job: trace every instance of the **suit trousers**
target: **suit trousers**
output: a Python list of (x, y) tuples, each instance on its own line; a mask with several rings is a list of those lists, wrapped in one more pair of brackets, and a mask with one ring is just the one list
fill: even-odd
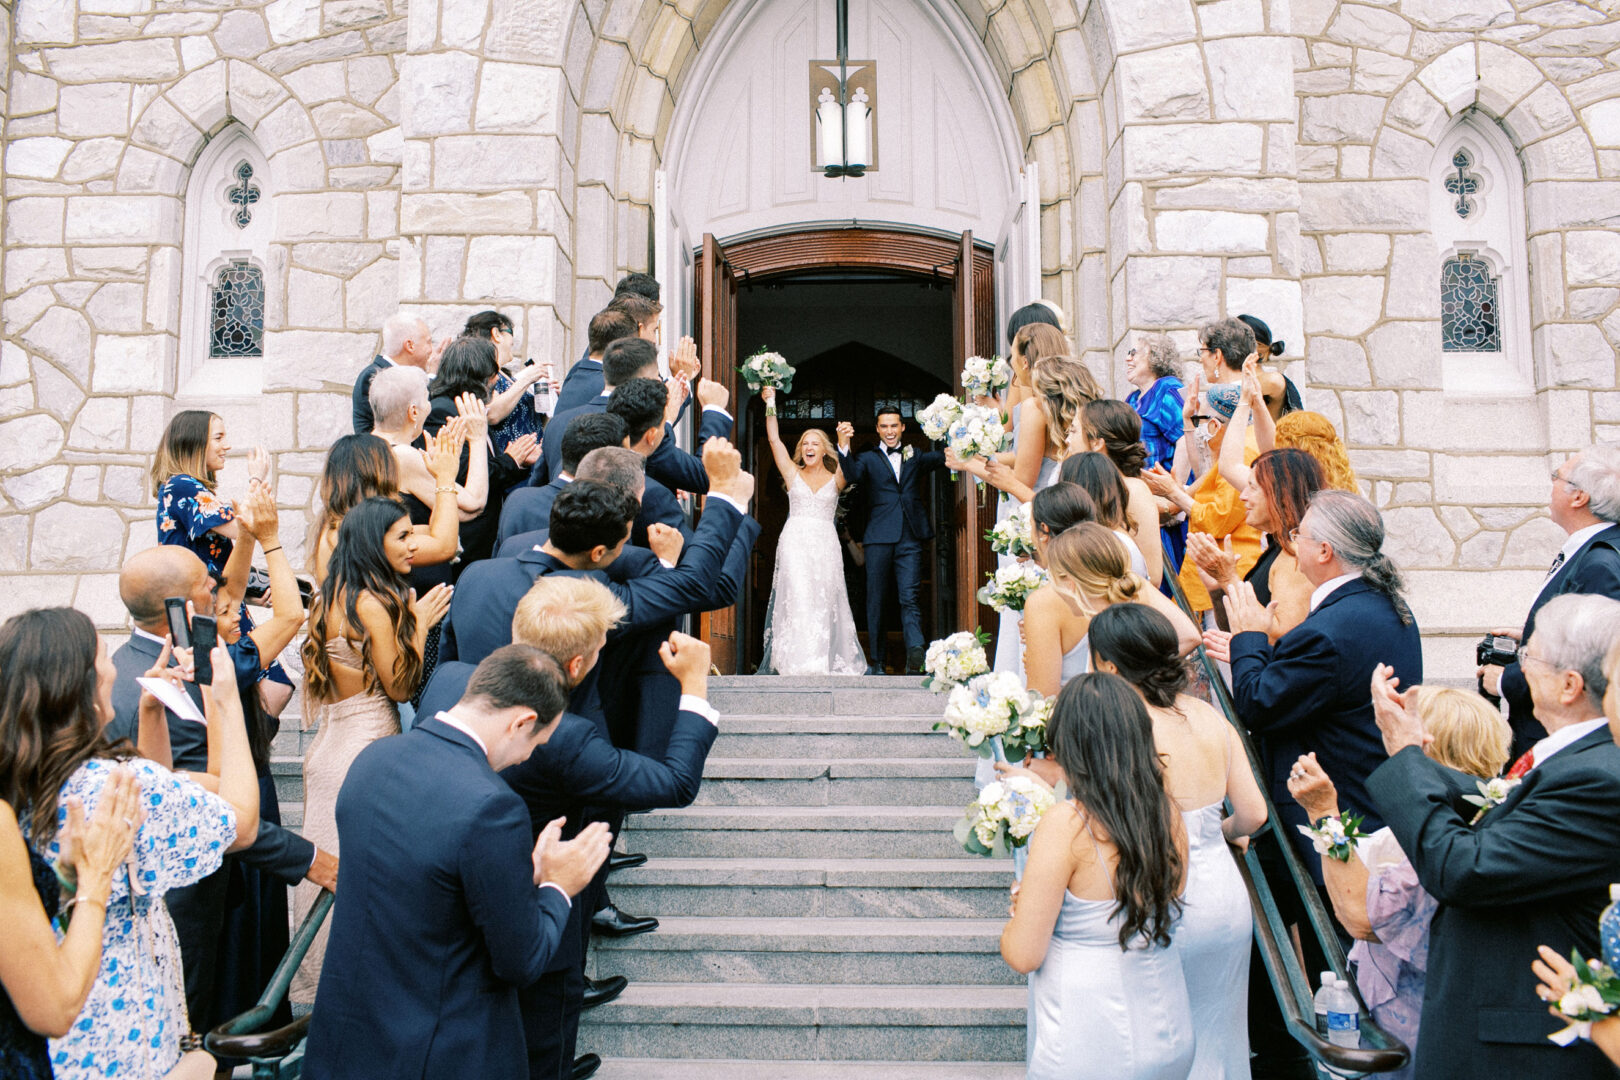
[(163, 896), (180, 946), (188, 1014), (194, 1030), (205, 1030), (213, 1011), (218, 968), (218, 954), (225, 918), (227, 895), (233, 860), (229, 856), (219, 870), (193, 884), (170, 891)]
[(582, 962), (558, 970), (547, 972), (535, 983), (520, 989), (519, 996), (525, 1032), (530, 1080), (571, 1080), (584, 992), (584, 968)]
[(914, 537), (909, 527), (903, 527), (901, 540), (897, 543), (868, 543), (864, 545), (867, 593), (867, 624), (869, 636), (869, 662), (876, 667), (882, 668), (885, 649), (884, 604), (892, 578), (897, 590), (901, 615), (904, 644), (907, 650), (925, 647), (919, 603), (923, 543)]

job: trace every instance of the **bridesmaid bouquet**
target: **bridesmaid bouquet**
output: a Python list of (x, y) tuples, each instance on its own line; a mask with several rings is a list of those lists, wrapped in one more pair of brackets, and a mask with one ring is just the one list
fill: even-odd
[(1044, 813), (1055, 804), (1055, 795), (1042, 784), (1023, 776), (1012, 776), (987, 784), (966, 808), (962, 820), (955, 826), (954, 835), (968, 853), (982, 856), (1005, 857), (1010, 851), (1015, 861), (1015, 875), (1021, 879), (1026, 845)]
[(797, 370), (780, 354), (762, 349), (746, 359), (738, 369), (748, 386), (756, 392), (767, 386), (785, 395), (791, 393), (792, 380)]
[(999, 555), (1023, 558), (1033, 556), (1035, 552), (1031, 506), (1026, 503), (1019, 506), (985, 532), (985, 537), (990, 543), (993, 550)]
[(969, 399), (991, 396), (1008, 387), (1012, 378), (1012, 371), (1009, 363), (998, 355), (988, 359), (978, 356), (968, 357), (960, 375), (965, 394)]
[(1017, 563), (989, 572), (987, 583), (978, 590), (977, 597), (979, 602), (999, 612), (1010, 610), (1022, 611), (1028, 595), (1046, 583), (1047, 579), (1044, 571), (1032, 563)]
[(1022, 717), (1032, 709), (1034, 702), (1018, 676), (1010, 672), (988, 672), (972, 678), (950, 691), (943, 717), (933, 725), (934, 730), (947, 732), (980, 757), (1004, 757), (999, 739), (1008, 732), (1022, 732)]
[(948, 394), (939, 394), (931, 404), (916, 413), (916, 418), (923, 433), (932, 441), (942, 441), (960, 416), (963, 406), (960, 401)]
[(1592, 1023), (1614, 1014), (1620, 1003), (1620, 977), (1613, 968), (1595, 959), (1589, 961), (1582, 958), (1578, 950), (1571, 953), (1571, 959), (1575, 972), (1570, 989), (1556, 1002), (1557, 1011), (1572, 1023), (1547, 1037), (1560, 1046), (1568, 1046), (1577, 1039), (1590, 1037)]
[(1016, 727), (1008, 730), (1001, 738), (1006, 758), (1012, 762), (1020, 762), (1029, 754), (1041, 754), (1046, 750), (1045, 737), (1055, 698), (1048, 698), (1035, 691), (1028, 691), (1030, 706), (1019, 715)]
[(977, 627), (973, 632), (962, 631), (931, 643), (925, 656), (924, 667), (927, 675), (923, 681), (923, 687), (939, 693), (946, 693), (976, 676), (987, 673), (990, 668), (986, 652), (990, 636)]
[(1008, 437), (998, 409), (966, 403), (946, 434), (946, 442), (953, 455), (963, 461), (978, 457), (988, 457), (1002, 450)]

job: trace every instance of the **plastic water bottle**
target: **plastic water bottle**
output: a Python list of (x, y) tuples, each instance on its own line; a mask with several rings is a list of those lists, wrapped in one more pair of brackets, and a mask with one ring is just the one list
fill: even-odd
[(1599, 924), (1602, 955), (1603, 962), (1612, 966), (1620, 962), (1620, 884), (1610, 884), (1611, 902), (1601, 915)]
[(1354, 995), (1346, 982), (1335, 977), (1327, 1004), (1327, 1033), (1330, 1043), (1345, 1047), (1360, 1047), (1359, 1018), (1359, 1009)]
[(1313, 999), (1314, 1003), (1315, 1020), (1317, 1031), (1325, 1037), (1328, 1033), (1328, 1005), (1332, 990), (1337, 978), (1336, 974), (1331, 971), (1321, 972), (1319, 987)]

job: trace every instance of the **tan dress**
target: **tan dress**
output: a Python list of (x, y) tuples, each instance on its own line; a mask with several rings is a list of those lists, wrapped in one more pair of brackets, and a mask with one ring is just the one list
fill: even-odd
[[(380, 690), (358, 693), (338, 701), (313, 706), (313, 718), (319, 730), (306, 755), (304, 766), (304, 836), (320, 849), (341, 857), (334, 807), (350, 765), (363, 749), (379, 738), (401, 733), (398, 705)], [(314, 1001), (331, 921), (329, 917), (318, 933), (291, 984), (289, 996), (294, 1003), (310, 1004)], [(327, 643), (328, 660), (357, 669), (364, 668), (357, 648), (345, 638), (339, 638)], [(306, 880), (296, 886), (294, 896), (296, 919), (301, 922), (321, 892), (320, 887)]]

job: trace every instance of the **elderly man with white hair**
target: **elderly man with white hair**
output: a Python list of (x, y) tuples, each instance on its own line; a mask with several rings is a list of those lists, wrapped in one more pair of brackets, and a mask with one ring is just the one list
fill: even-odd
[[(1492, 633), (1528, 642), (1535, 629), (1540, 609), (1553, 598), (1569, 594), (1595, 594), (1620, 599), (1620, 518), (1620, 446), (1599, 443), (1571, 456), (1551, 471), (1550, 518), (1567, 533), (1566, 541), (1552, 560), (1545, 582), (1531, 607), (1522, 632), (1500, 628)], [(1512, 755), (1516, 758), (1547, 733), (1535, 710), (1526, 677), (1518, 661), (1503, 667), (1487, 665), (1478, 670), (1481, 688), (1489, 695), (1508, 701), (1508, 718), (1514, 733)]]
[(420, 316), (402, 311), (391, 316), (384, 322), (381, 333), (381, 352), (358, 375), (352, 393), (353, 426), (356, 434), (371, 433), (374, 426), (373, 413), (369, 398), (372, 381), (379, 372), (395, 366), (415, 367), (431, 375), (436, 372), (440, 355), (449, 338), (441, 339), (436, 348), (428, 325)]

